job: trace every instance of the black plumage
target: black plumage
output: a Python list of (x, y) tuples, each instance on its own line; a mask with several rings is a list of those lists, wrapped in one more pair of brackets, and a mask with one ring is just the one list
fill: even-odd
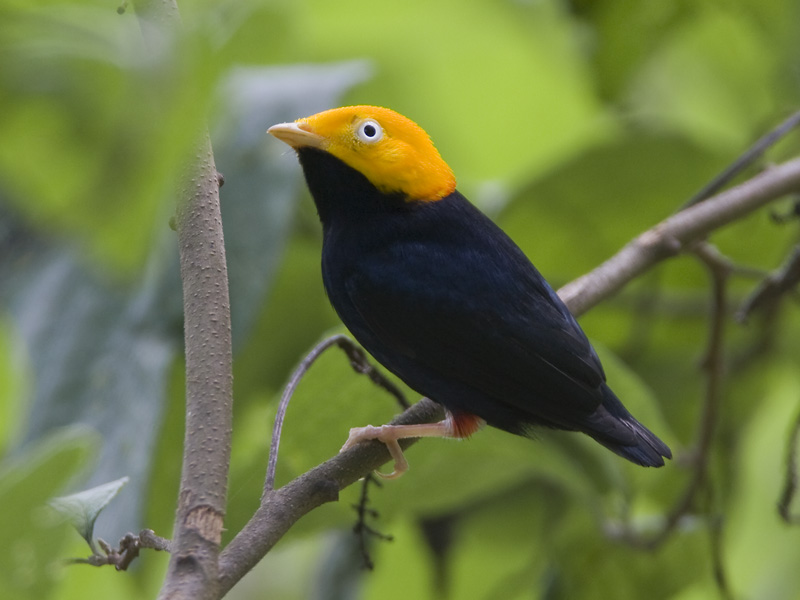
[(323, 150), (303, 146), (297, 151), (323, 226), (322, 274), (332, 306), (358, 341), (382, 364), (418, 392), (445, 406), (453, 415), (477, 415), (494, 427), (525, 436), (536, 426), (582, 431), (627, 460), (646, 466), (661, 466), (671, 454), (669, 448), (631, 415), (607, 385), (600, 360), (573, 316), (516, 244), (505, 233), (456, 191), (437, 201), (409, 201), (400, 194), (385, 194), (374, 187), (364, 175)]

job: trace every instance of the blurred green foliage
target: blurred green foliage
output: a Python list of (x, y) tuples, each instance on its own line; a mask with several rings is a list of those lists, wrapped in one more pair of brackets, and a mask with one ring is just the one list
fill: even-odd
[[(366, 2), (362, 0), (229, 0), (182, 3), (183, 32), (144, 42), (132, 4), (123, 15), (101, 0), (5, 0), (0, 5), (0, 438), (0, 596), (10, 598), (154, 597), (167, 558), (146, 552), (130, 574), (58, 564), (62, 558), (89, 554), (84, 542), (42, 512), (46, 499), (129, 475), (131, 481), (101, 515), (94, 532), (110, 541), (147, 526), (166, 536), (172, 525), (183, 435), (180, 289), (174, 237), (167, 224), (200, 117), (208, 115), (218, 168), (227, 178), (221, 193), (230, 274), (235, 356), (234, 445), (226, 541), (246, 522), (259, 500), (277, 397), (293, 366), (318, 338), (340, 327), (324, 296), (319, 274), (320, 231), (292, 153), (263, 133), (269, 125), (349, 102), (391, 106), (424, 126), (459, 177), (459, 188), (505, 228), (556, 286), (595, 267), (635, 235), (667, 216), (759, 136), (799, 106), (800, 8), (795, 0), (680, 0), (672, 2), (529, 0)], [(629, 407), (673, 447), (677, 459), (661, 470), (640, 470), (579, 436), (544, 432), (536, 443), (487, 430), (464, 442), (428, 440), (410, 450), (411, 473), (370, 491), (371, 524), (395, 541), (367, 540), (376, 569), (366, 573), (352, 527), (360, 484), (302, 520), (256, 570), (229, 594), (233, 598), (477, 598), (667, 598), (683, 600), (723, 597), (715, 569), (736, 597), (793, 599), (800, 588), (800, 532), (778, 520), (774, 507), (781, 490), (788, 433), (800, 405), (800, 313), (789, 301), (771, 318), (726, 324), (724, 401), (710, 457), (710, 489), (660, 550), (645, 553), (603, 534), (625, 522), (638, 533), (654, 533), (685, 487), (706, 382), (700, 365), (708, 332), (709, 276), (695, 258), (679, 256), (580, 319), (600, 348), (611, 384)], [(279, 485), (336, 453), (350, 426), (387, 421), (397, 410), (390, 398), (351, 371), (344, 357), (330, 350), (305, 378), (288, 412), (278, 473)], [(712, 241), (737, 262), (766, 271), (777, 268), (799, 236), (796, 219), (780, 226), (765, 209), (714, 235)], [(752, 291), (758, 279), (735, 277), (728, 292), (732, 311)], [(798, 153), (796, 133), (766, 158), (778, 162)], [(789, 213), (788, 200), (773, 210)]]

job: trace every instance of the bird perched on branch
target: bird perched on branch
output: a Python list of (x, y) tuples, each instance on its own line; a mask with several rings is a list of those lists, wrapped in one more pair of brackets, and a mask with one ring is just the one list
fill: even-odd
[(268, 132), (296, 150), (323, 227), (322, 275), (329, 299), (343, 322), (368, 352), (413, 389), (445, 407), (447, 417), (439, 423), (355, 428), (343, 450), (363, 440), (378, 439), (386, 444), (395, 460), (394, 478), (408, 468), (397, 440), (412, 437), (468, 437), (485, 423), (523, 437), (538, 426), (583, 432), (619, 455), (639, 465), (656, 467), (672, 456), (669, 448), (631, 415), (609, 387), (597, 355), (571, 313), (515, 243), (456, 190), (456, 179), (425, 132), (411, 120), (387, 108), (353, 106), (329, 110), (297, 121), (272, 126)]

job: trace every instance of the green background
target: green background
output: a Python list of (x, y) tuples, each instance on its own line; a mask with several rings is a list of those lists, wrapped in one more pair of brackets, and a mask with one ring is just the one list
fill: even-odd
[[(556, 288), (593, 268), (637, 234), (666, 217), (756, 139), (800, 106), (799, 6), (795, 0), (580, 1), (197, 1), (181, 3), (182, 33), (144, 38), (132, 6), (120, 16), (108, 1), (0, 0), (0, 532), (0, 597), (13, 598), (155, 597), (167, 557), (145, 552), (130, 573), (63, 564), (62, 559), (89, 554), (82, 539), (42, 507), (48, 498), (129, 476), (131, 480), (100, 516), (94, 533), (110, 541), (147, 526), (169, 537), (180, 469), (183, 382), (181, 307), (175, 237), (169, 226), (180, 171), (194, 140), (196, 120), (208, 117), (218, 168), (227, 178), (221, 196), (230, 274), (235, 358), (234, 446), (226, 541), (246, 522), (259, 500), (275, 403), (292, 368), (317, 339), (341, 328), (324, 295), (319, 274), (320, 228), (291, 150), (263, 133), (269, 125), (348, 103), (382, 104), (409, 116), (427, 130), (458, 177), (459, 189), (503, 226)], [(732, 315), (760, 278), (734, 275), (728, 288), (723, 401), (710, 456), (709, 486), (663, 546), (649, 553), (607, 536), (626, 522), (636, 533), (654, 533), (685, 487), (706, 384), (701, 365), (708, 333), (709, 276), (697, 259), (683, 255), (662, 265), (580, 319), (602, 356), (611, 385), (634, 413), (671, 445), (677, 458), (662, 470), (640, 470), (576, 435), (545, 433), (534, 443), (487, 429), (467, 441), (425, 440), (408, 453), (412, 470), (400, 480), (370, 488), (371, 525), (394, 540), (369, 542), (375, 571), (365, 571), (352, 529), (360, 485), (303, 519), (228, 597), (235, 598), (402, 598), (693, 599), (726, 597), (790, 599), (800, 597), (800, 531), (780, 521), (774, 508), (782, 490), (788, 437), (800, 403), (800, 315), (790, 300), (770, 316), (738, 325)], [(345, 357), (331, 351), (309, 372), (288, 411), (278, 472), (279, 485), (336, 453), (351, 426), (388, 421), (397, 410), (391, 399), (349, 370)], [(777, 269), (799, 236), (797, 219), (781, 224), (770, 214), (791, 212), (788, 199), (724, 229), (711, 238), (734, 262), (765, 271)], [(762, 164), (787, 160), (800, 148), (795, 134), (774, 148)]]

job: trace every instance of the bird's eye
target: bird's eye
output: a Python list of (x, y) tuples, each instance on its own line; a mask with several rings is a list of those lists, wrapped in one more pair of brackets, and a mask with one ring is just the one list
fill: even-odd
[(380, 125), (375, 120), (365, 120), (358, 126), (357, 133), (358, 137), (362, 142), (369, 143), (374, 143), (380, 140), (383, 135), (383, 131)]

